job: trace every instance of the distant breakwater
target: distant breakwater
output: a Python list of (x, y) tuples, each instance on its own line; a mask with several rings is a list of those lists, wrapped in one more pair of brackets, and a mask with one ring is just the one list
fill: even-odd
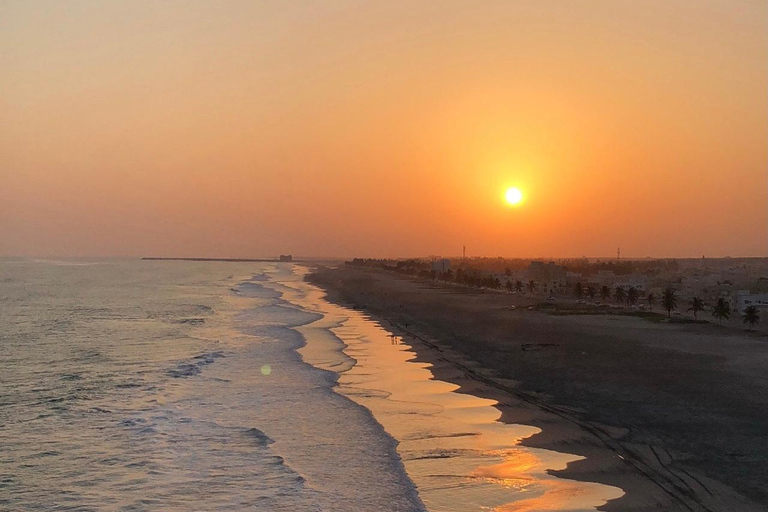
[(142, 257), (142, 261), (188, 261), (203, 262), (283, 262), (290, 263), (298, 261), (296, 260), (288, 260), (277, 258), (262, 258), (258, 259), (236, 258), (196, 258), (188, 257), (190, 258), (178, 257)]

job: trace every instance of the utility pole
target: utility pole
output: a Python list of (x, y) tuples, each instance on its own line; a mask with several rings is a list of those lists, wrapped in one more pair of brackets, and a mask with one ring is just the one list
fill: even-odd
[(620, 248), (621, 247), (617, 248), (617, 262), (620, 261), (620, 255), (621, 253)]
[(463, 252), (462, 259), (463, 262), (466, 258), (466, 247), (464, 244), (463, 248)]

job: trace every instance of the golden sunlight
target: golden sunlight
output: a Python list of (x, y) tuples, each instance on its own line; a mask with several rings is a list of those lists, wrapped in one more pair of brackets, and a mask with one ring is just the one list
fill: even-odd
[(508, 204), (515, 206), (520, 204), (523, 200), (523, 193), (518, 187), (512, 187), (507, 190), (505, 194), (505, 198)]

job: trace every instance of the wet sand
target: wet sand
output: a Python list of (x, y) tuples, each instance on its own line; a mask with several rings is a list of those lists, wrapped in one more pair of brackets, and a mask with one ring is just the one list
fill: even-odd
[(503, 423), (536, 426), (542, 432), (522, 440), (523, 445), (585, 456), (562, 471), (549, 471), (569, 478), (618, 486), (627, 494), (601, 508), (614, 511), (647, 510), (765, 510), (768, 500), (768, 396), (768, 340), (711, 325), (684, 326), (659, 324), (640, 319), (611, 316), (552, 316), (523, 308), (510, 312), (509, 305), (526, 306), (531, 299), (431, 283), (378, 270), (341, 267), (317, 269), (308, 279), (328, 291), (330, 300), (363, 310), (406, 339), (421, 360), (431, 363), (435, 378), (454, 383), (464, 391), (500, 402)]
[[(284, 296), (303, 309), (322, 314), (322, 318), (298, 328), (308, 342), (299, 351), (305, 362), (338, 374), (337, 392), (364, 407), (397, 443), (397, 450), (410, 478), (418, 488), (418, 496), (430, 512), (459, 512), (478, 511), (519, 512), (528, 511), (593, 512), (606, 503), (625, 494), (619, 488), (597, 483), (558, 478), (552, 474), (583, 457), (564, 452), (526, 446), (520, 442), (540, 432), (538, 427), (499, 420), (504, 412), (498, 400), (480, 397), (483, 384), (473, 379), (474, 389), (436, 378), (433, 363), (421, 360), (429, 348), (418, 340), (403, 338), (362, 312), (326, 301), (322, 289), (303, 283), (299, 293), (284, 292)], [(436, 352), (426, 359), (438, 362), (441, 356)], [(422, 353), (418, 356), (412, 345), (419, 345)]]

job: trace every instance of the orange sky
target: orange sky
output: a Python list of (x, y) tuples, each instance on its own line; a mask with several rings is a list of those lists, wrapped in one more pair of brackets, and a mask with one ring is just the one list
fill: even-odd
[[(328, 1), (102, 1), (30, 2), (25, 0), (0, 3), (0, 255), (79, 256), (269, 256), (281, 253), (322, 256), (458, 255), (465, 243), (469, 254), (510, 257), (612, 255), (620, 244), (625, 256), (748, 256), (768, 253), (768, 4), (763, 0), (680, 0)], [(502, 202), (505, 188), (514, 184), (527, 193), (524, 205), (511, 209)]]

